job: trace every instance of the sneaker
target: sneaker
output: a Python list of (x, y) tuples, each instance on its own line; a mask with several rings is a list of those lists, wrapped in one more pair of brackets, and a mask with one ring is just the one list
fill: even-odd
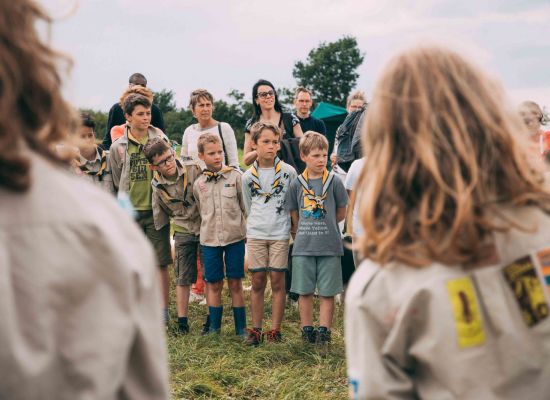
[(318, 344), (321, 345), (329, 344), (331, 341), (331, 331), (329, 330), (319, 330), (318, 332), (318, 336), (317, 341), (318, 339)]
[(189, 302), (194, 302), (199, 303), (206, 299), (204, 295), (197, 294), (192, 292), (190, 293)]
[(282, 335), (280, 331), (281, 330), (276, 330), (274, 329), (269, 331), (264, 334), (266, 339), (268, 343), (278, 343), (282, 342)]
[(317, 341), (318, 330), (312, 328), (308, 329), (307, 328), (302, 330), (302, 340), (307, 344), (315, 344)]
[(263, 340), (263, 336), (261, 330), (260, 330), (256, 328), (252, 329), (247, 329), (248, 336), (247, 334), (245, 341), (246, 345), (254, 346), (258, 346)]

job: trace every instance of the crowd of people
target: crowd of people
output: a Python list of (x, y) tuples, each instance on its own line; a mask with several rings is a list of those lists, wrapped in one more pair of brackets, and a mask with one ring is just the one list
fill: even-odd
[[(441, 47), (416, 48), (399, 53), (386, 67), (368, 104), (363, 92), (351, 93), (347, 103), (348, 116), (338, 129), (332, 155), (323, 122), (311, 117), (312, 94), (305, 86), (295, 89), (295, 113), (283, 109), (273, 83), (259, 79), (252, 87), (253, 116), (246, 122), (242, 172), (233, 127), (213, 118), (214, 97), (207, 89), (193, 90), (188, 104), (197, 122), (184, 130), (179, 155), (165, 134), (163, 118), (141, 73), (132, 74), (119, 102), (111, 107), (106, 135), (98, 145), (93, 118), (76, 114), (61, 96), (58, 66), (65, 59), (44, 44), (35, 29), (36, 21), (51, 21), (32, 0), (0, 4), (0, 113), (5, 114), (0, 125), (0, 309), (0, 398), (129, 398), (168, 399), (168, 373), (164, 326), (170, 324), (170, 265), (174, 266), (177, 321), (174, 335), (192, 335), (188, 308), (193, 284), (204, 280), (206, 291), (205, 321), (201, 335), (220, 335), (222, 325), (224, 281), (230, 293), (235, 332), (247, 346), (276, 345), (284, 339), (282, 327), (288, 291), (298, 297), (301, 337), (305, 346), (329, 346), (336, 296), (343, 292), (343, 233), (351, 232), (355, 272), (347, 289), (345, 308), (345, 341), (351, 398), (420, 398), (545, 399), (550, 391), (550, 196), (549, 184), (550, 134), (542, 129), (548, 117), (538, 104), (528, 101), (514, 111), (502, 103), (503, 91), (497, 82), (455, 52)], [(246, 304), (243, 286), (245, 259), (251, 284), (250, 304)], [(271, 290), (271, 313), (265, 313), (264, 304), (268, 277)], [(314, 320), (314, 296), (319, 298), (319, 321)]]

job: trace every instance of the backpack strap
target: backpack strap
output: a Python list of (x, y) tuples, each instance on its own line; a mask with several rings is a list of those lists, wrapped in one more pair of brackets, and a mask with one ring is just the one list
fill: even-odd
[(221, 124), (222, 123), (218, 123), (218, 129), (219, 135), (221, 140), (224, 153), (225, 164), (227, 167), (228, 163), (228, 158), (227, 154), (226, 149), (224, 138), (222, 133)]

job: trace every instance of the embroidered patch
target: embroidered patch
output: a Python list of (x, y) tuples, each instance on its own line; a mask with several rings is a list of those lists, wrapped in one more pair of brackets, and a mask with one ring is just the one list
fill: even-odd
[(459, 346), (462, 348), (467, 348), (482, 345), (486, 338), (480, 311), (475, 290), (470, 277), (464, 277), (448, 281), (447, 286), (448, 292), (452, 307)]
[(539, 261), (542, 271), (544, 282), (548, 290), (550, 291), (550, 248), (547, 248), (537, 252), (537, 257)]
[(547, 317), (549, 312), (549, 308), (545, 298), (542, 286), (536, 272), (532, 258), (528, 255), (515, 261), (504, 268), (503, 273), (506, 280), (511, 288), (521, 310), (522, 317), (528, 326), (531, 327)]

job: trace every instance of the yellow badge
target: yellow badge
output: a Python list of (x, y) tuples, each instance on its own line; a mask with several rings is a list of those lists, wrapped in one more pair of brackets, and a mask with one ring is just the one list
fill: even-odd
[(485, 334), (483, 324), (475, 290), (470, 277), (464, 277), (448, 281), (447, 286), (449, 297), (452, 305), (459, 346), (465, 348), (481, 345), (485, 342)]
[(526, 324), (530, 327), (536, 324), (547, 317), (549, 313), (549, 307), (546, 301), (542, 285), (535, 269), (533, 261), (529, 255), (515, 261), (504, 268), (503, 273), (505, 278), (513, 292), (521, 311), (522, 316)]

